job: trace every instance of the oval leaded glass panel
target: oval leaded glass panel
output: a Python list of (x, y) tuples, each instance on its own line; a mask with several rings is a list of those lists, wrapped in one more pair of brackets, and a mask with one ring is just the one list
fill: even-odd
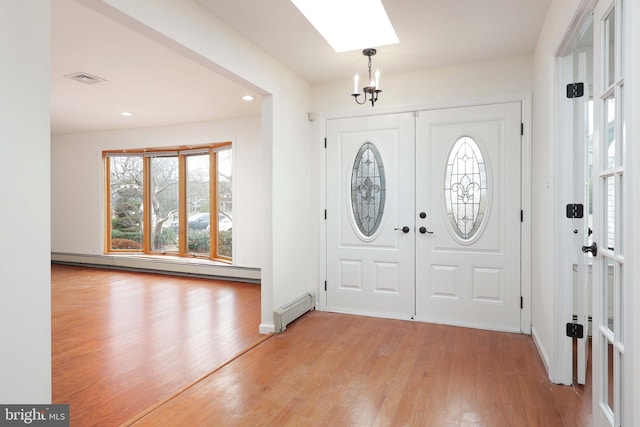
[(369, 141), (362, 145), (357, 154), (352, 168), (351, 181), (351, 203), (354, 221), (360, 232), (366, 237), (371, 237), (379, 228), (384, 210), (386, 189), (384, 168), (380, 153), (375, 145)]
[(485, 161), (480, 148), (474, 139), (467, 135), (458, 139), (451, 149), (446, 167), (445, 182), (445, 195), (447, 211), (452, 229), (457, 236), (464, 241), (472, 240), (482, 224), (485, 215), (488, 193), (487, 175)]

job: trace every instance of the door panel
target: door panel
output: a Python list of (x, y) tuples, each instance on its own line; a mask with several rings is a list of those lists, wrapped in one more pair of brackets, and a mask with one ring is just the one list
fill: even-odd
[[(413, 312), (414, 288), (414, 266), (413, 253), (414, 239), (413, 206), (414, 179), (413, 168), (414, 121), (411, 112), (378, 117), (329, 120), (327, 126), (327, 310), (334, 311), (409, 319)], [(402, 227), (408, 227), (409, 231), (403, 232)]]
[(521, 166), (520, 103), (494, 105), (421, 112), (416, 125), (416, 190), (417, 227), (423, 226), (432, 233), (418, 233), (416, 239), (416, 318), (425, 321), (499, 330), (520, 331), (520, 252)]

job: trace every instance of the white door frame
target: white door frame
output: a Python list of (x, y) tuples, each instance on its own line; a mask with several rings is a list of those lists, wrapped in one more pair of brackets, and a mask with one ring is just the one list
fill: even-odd
[(326, 200), (327, 185), (326, 168), (327, 164), (324, 143), (326, 136), (326, 121), (332, 119), (371, 116), (398, 113), (445, 109), (450, 108), (477, 106), (513, 102), (520, 102), (522, 106), (522, 115), (523, 127), (521, 159), (522, 163), (522, 180), (521, 203), (523, 214), (521, 248), (521, 285), (523, 300), (523, 307), (521, 311), (521, 331), (525, 334), (531, 334), (531, 281), (532, 273), (531, 268), (532, 246), (532, 158), (531, 131), (532, 97), (531, 93), (518, 93), (509, 95), (490, 97), (479, 100), (457, 103), (419, 106), (410, 108), (380, 109), (366, 113), (358, 112), (343, 114), (317, 114), (317, 118), (320, 129), (319, 134), (321, 141), (318, 145), (319, 172), (319, 204), (321, 208), (318, 217), (320, 234), (319, 247), (317, 294), (317, 309), (322, 311), (326, 310), (326, 293), (325, 289), (327, 261), (327, 250), (326, 245), (327, 229), (324, 214), (327, 205)]
[(566, 165), (573, 165), (574, 158), (573, 151), (573, 104), (566, 99), (566, 84), (572, 82), (573, 76), (571, 53), (582, 34), (597, 0), (584, 0), (580, 6), (565, 34), (565, 38), (560, 43), (555, 52), (554, 77), (553, 85), (554, 93), (553, 149), (552, 157), (553, 161), (554, 203), (554, 228), (550, 238), (550, 244), (554, 251), (554, 259), (553, 280), (555, 284), (553, 296), (553, 353), (549, 368), (549, 377), (554, 383), (571, 385), (573, 381), (572, 376), (572, 340), (566, 336), (565, 325), (573, 320), (572, 252), (575, 241), (570, 231), (572, 221), (563, 215), (566, 204), (573, 202), (573, 168)]

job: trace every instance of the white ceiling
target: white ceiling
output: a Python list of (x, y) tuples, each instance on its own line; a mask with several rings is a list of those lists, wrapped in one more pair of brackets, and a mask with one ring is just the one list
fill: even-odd
[[(159, 44), (71, 0), (52, 1), (51, 127), (54, 134), (110, 129), (170, 125), (260, 114), (259, 98), (251, 102), (242, 101), (241, 96), (252, 92)], [(380, 47), (372, 62), (384, 75), (487, 60), (533, 52), (550, 0), (382, 0), (400, 41), (397, 45)], [(335, 53), (289, 0), (195, 0), (306, 80), (311, 84), (350, 79), (354, 72), (366, 72), (366, 59), (360, 51)], [(64, 76), (81, 71), (106, 79), (105, 83), (88, 85), (70, 80)], [(362, 21), (352, 23), (354, 31), (367, 24), (364, 10)], [(120, 111), (132, 111), (133, 117), (121, 117)]]

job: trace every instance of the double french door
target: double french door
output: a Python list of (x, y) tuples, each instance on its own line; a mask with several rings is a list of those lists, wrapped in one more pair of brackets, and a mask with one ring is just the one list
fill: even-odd
[(520, 331), (521, 292), (520, 268), (521, 185), (521, 103), (499, 104), (359, 118), (329, 120), (327, 126), (327, 277), (326, 310), (404, 319), (410, 318), (433, 322), (499, 330)]

